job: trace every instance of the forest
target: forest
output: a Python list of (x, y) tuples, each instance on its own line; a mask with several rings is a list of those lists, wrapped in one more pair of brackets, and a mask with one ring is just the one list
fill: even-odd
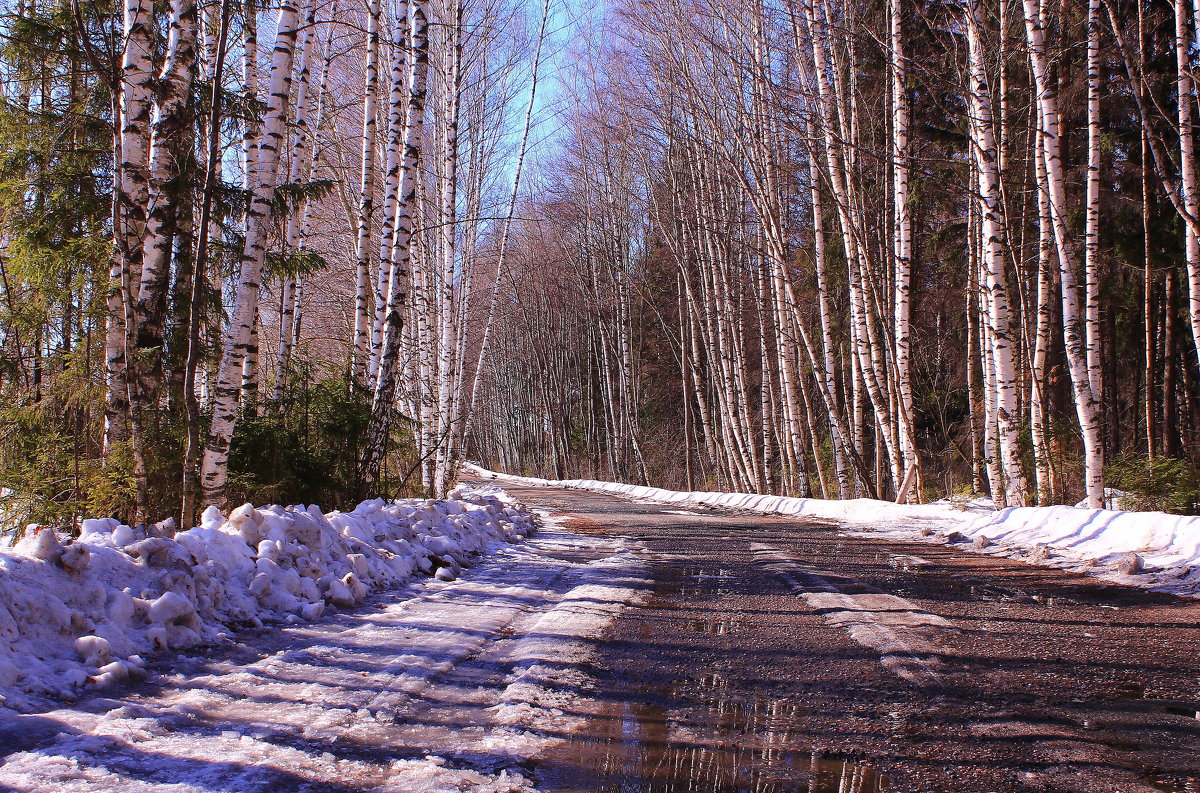
[(445, 495), (465, 459), (513, 473), (831, 498), (871, 497), (913, 502), (988, 494), (1001, 506), (1087, 502), (1189, 513), (1200, 500), (1200, 192), (1197, 144), (1200, 5), (1181, 0), (795, 0), (617, 0), (599, 12), (556, 0), (4, 0), (0, 10), (0, 501), (7, 522), (73, 525), (85, 514), (192, 525), (203, 506), (262, 502), (346, 504), (371, 496)]
[(656, 484), (836, 498), (859, 496), (921, 500), (989, 493), (999, 506), (1073, 503), (1195, 511), (1200, 317), (1200, 197), (1196, 183), (1198, 8), (1185, 2), (1008, 2), (702, 2), (631, 0), (616, 15), (608, 41), (572, 79), (564, 138), (544, 194), (521, 211), (504, 277), (513, 320), (496, 328), (496, 365), (468, 450), (498, 469)]

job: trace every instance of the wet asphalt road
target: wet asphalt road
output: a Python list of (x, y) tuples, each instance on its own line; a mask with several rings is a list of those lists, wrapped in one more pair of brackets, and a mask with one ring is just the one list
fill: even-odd
[(601, 644), (584, 702), (588, 725), (541, 759), (534, 770), (539, 788), (549, 793), (756, 792), (861, 793), (880, 791), (1200, 791), (1200, 603), (1118, 587), (1075, 575), (926, 543), (901, 543), (841, 534), (835, 525), (715, 511), (698, 514), (599, 494), (504, 485), (526, 504), (571, 517), (565, 524), (575, 530), (640, 539), (654, 583), (651, 595), (616, 621)]

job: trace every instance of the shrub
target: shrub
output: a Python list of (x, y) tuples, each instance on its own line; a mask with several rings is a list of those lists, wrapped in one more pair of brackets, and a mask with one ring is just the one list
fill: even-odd
[(1106, 468), (1106, 477), (1111, 487), (1128, 492), (1128, 496), (1123, 499), (1125, 508), (1142, 511), (1159, 511), (1178, 514), (1190, 514), (1195, 512), (1197, 503), (1200, 499), (1200, 472), (1185, 460), (1158, 456), (1152, 460), (1140, 454), (1124, 454), (1112, 461)]

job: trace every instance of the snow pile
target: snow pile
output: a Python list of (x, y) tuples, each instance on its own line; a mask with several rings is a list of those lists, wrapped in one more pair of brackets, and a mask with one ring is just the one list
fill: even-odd
[(0, 705), (26, 710), (45, 697), (71, 698), (83, 687), (108, 685), (143, 674), (143, 654), (222, 641), (231, 629), (278, 621), (295, 622), (318, 619), (329, 607), (349, 608), (361, 602), (370, 589), (396, 586), (420, 571), (451, 581), (471, 558), (502, 543), (522, 541), (534, 528), (534, 517), (500, 490), (459, 487), (445, 500), (366, 501), (350, 512), (322, 513), (318, 506), (240, 506), (227, 516), (210, 506), (199, 526), (173, 535), (170, 524), (133, 528), (112, 519), (83, 520), (79, 539), (64, 545), (52, 528), (34, 529), (13, 548), (0, 550)]
[(1068, 506), (1026, 507), (996, 510), (986, 498), (961, 503), (950, 500), (924, 505), (902, 505), (870, 499), (828, 500), (738, 493), (686, 492), (592, 480), (548, 480), (499, 474), (474, 466), (467, 468), (478, 476), (533, 486), (553, 486), (610, 493), (631, 498), (681, 506), (705, 506), (739, 509), (757, 513), (834, 520), (855, 528), (911, 540), (961, 542), (963, 549), (1021, 559), (1028, 562), (1088, 573), (1119, 582), (1183, 595), (1200, 596), (1200, 517)]

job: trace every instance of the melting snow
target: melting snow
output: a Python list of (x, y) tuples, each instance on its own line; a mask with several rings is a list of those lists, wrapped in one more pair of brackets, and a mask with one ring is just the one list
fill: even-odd
[[(500, 492), (460, 491), (451, 502), (372, 503), (345, 515), (318, 516), (316, 510), (256, 510), (263, 524), (211, 520), (206, 530), (234, 538), (258, 552), (230, 551), (233, 559), (248, 558), (219, 579), (250, 615), (286, 621), (275, 633), (261, 633), (245, 648), (209, 659), (180, 657), (174, 671), (129, 694), (72, 689), (80, 703), (29, 714), (0, 709), (0, 789), (193, 793), (202, 791), (373, 790), (385, 793), (468, 790), (483, 793), (527, 793), (534, 789), (522, 772), (531, 757), (577, 728), (596, 637), (619, 612), (647, 588), (640, 552), (624, 540), (572, 535), (548, 520), (528, 542), (519, 542), (534, 520)], [(409, 570), (425, 561), (473, 563), (450, 582), (431, 577), (370, 596), (359, 608), (305, 622), (292, 611), (270, 609), (247, 591), (268, 557), (284, 572), (303, 567), (290, 544), (262, 546), (280, 540), (266, 515), (289, 515), (321, 530), (308, 540), (329, 554), (305, 551), (311, 563), (334, 581), (352, 573), (376, 587), (403, 582), (389, 558), (404, 558)], [(204, 639), (226, 613), (177, 592), (170, 599), (141, 597), (169, 621), (196, 614), (191, 630)], [(101, 559), (122, 552), (128, 560), (112, 567), (140, 585), (164, 573), (155, 565), (140, 575), (131, 556), (93, 537), (85, 542)], [(99, 643), (83, 642), (73, 660), (68, 635), (56, 644), (46, 664), (98, 664)], [(145, 617), (134, 616), (121, 625), (133, 643), (156, 625), (147, 606)], [(38, 561), (51, 584), (62, 587), (70, 574), (53, 561)], [(380, 555), (384, 542), (407, 543), (405, 554)], [(87, 568), (97, 587), (111, 587), (101, 568)], [(215, 536), (202, 547), (239, 548)], [(69, 587), (58, 598), (85, 606)], [(494, 551), (487, 559), (471, 559), (474, 548)], [(277, 578), (260, 595), (271, 598)]]
[(446, 500), (366, 501), (350, 512), (323, 513), (317, 506), (240, 506), (227, 517), (211, 506), (198, 527), (174, 534), (170, 525), (133, 528), (112, 519), (84, 519), (80, 538), (65, 545), (51, 527), (34, 531), (12, 548), (0, 550), (0, 706), (23, 710), (144, 675), (144, 654), (224, 642), (233, 628), (275, 622), (294, 623), (318, 619), (330, 608), (349, 608), (363, 601), (369, 590), (398, 586), (417, 572), (445, 568), (454, 574), (479, 554), (522, 539), (534, 529), (534, 518), (501, 492), (459, 488)]

